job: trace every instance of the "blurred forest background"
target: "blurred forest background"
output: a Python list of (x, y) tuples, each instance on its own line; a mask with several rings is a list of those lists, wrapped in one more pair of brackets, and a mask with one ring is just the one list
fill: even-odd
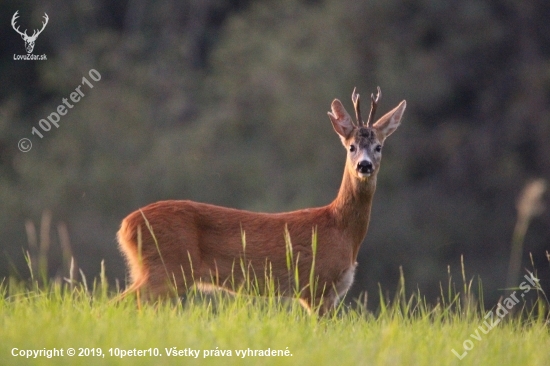
[[(67, 233), (77, 265), (90, 278), (98, 275), (103, 258), (109, 279), (124, 281), (125, 268), (114, 238), (121, 220), (131, 211), (160, 199), (187, 199), (251, 210), (274, 212), (328, 204), (337, 195), (346, 155), (326, 113), (336, 97), (351, 111), (351, 91), (356, 86), (365, 99), (379, 84), (383, 93), (379, 116), (406, 98), (408, 105), (401, 127), (386, 143), (369, 232), (359, 255), (359, 266), (351, 297), (368, 290), (370, 305), (377, 306), (378, 283), (391, 293), (397, 286), (401, 265), (410, 291), (418, 289), (431, 301), (440, 294), (440, 283), (447, 289), (447, 267), (461, 288), (460, 259), (463, 254), (467, 278), (482, 278), (486, 303), (503, 295), (516, 216), (516, 200), (525, 184), (534, 178), (550, 178), (550, 2), (546, 0), (395, 0), (373, 1), (335, 0), (251, 0), (123, 1), (79, 0), (13, 1), (0, 1), (0, 231), (1, 235), (0, 276), (30, 277), (24, 252), (36, 253), (35, 240), (47, 251), (49, 276), (68, 277), (62, 254)], [(531, 222), (522, 252), (521, 276), (531, 267), (531, 252), (543, 285), (548, 289), (550, 274), (546, 251), (550, 250), (550, 214), (548, 209)], [(86, 76), (94, 88), (82, 87), (86, 95), (41, 139), (30, 132), (82, 83)], [(9, 22), (18, 9), (20, 29), (39, 29), (46, 11), (50, 22), (35, 43), (34, 55), (47, 54), (47, 61), (14, 61), (13, 54), (25, 54), (24, 43)], [(25, 136), (34, 143), (31, 152), (19, 152), (17, 142)], [(102, 79), (96, 82), (89, 78), (90, 68), (99, 71)]]

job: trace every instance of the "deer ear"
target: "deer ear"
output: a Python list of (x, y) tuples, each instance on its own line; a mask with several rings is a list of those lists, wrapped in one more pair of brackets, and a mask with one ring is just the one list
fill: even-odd
[(343, 144), (350, 137), (353, 130), (355, 126), (353, 125), (352, 120), (350, 116), (345, 109), (341, 102), (336, 98), (331, 105), (332, 112), (328, 112), (328, 115), (332, 123), (333, 127), (336, 132), (341, 137)]
[(379, 119), (372, 127), (379, 132), (381, 141), (382, 142), (397, 129), (401, 122), (402, 117), (406, 107), (406, 102), (404, 99), (398, 106)]

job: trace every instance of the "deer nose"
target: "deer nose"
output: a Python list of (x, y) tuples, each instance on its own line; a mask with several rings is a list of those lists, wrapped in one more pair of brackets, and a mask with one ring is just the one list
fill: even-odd
[(363, 160), (358, 163), (356, 168), (359, 173), (366, 174), (371, 174), (373, 171), (373, 163), (367, 160)]

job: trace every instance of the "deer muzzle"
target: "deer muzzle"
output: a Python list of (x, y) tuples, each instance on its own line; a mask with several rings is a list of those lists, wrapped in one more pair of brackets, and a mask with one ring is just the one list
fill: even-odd
[(365, 160), (361, 160), (357, 165), (356, 169), (359, 174), (362, 175), (368, 176), (373, 173), (373, 165), (371, 161)]

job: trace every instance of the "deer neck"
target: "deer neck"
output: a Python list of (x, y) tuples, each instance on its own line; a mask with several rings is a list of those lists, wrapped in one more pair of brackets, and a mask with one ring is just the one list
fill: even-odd
[(367, 178), (361, 180), (351, 175), (346, 168), (339, 192), (335, 200), (330, 204), (338, 226), (352, 241), (353, 245), (353, 261), (356, 257), (360, 246), (366, 235), (368, 227), (373, 197), (376, 187), (376, 173)]

